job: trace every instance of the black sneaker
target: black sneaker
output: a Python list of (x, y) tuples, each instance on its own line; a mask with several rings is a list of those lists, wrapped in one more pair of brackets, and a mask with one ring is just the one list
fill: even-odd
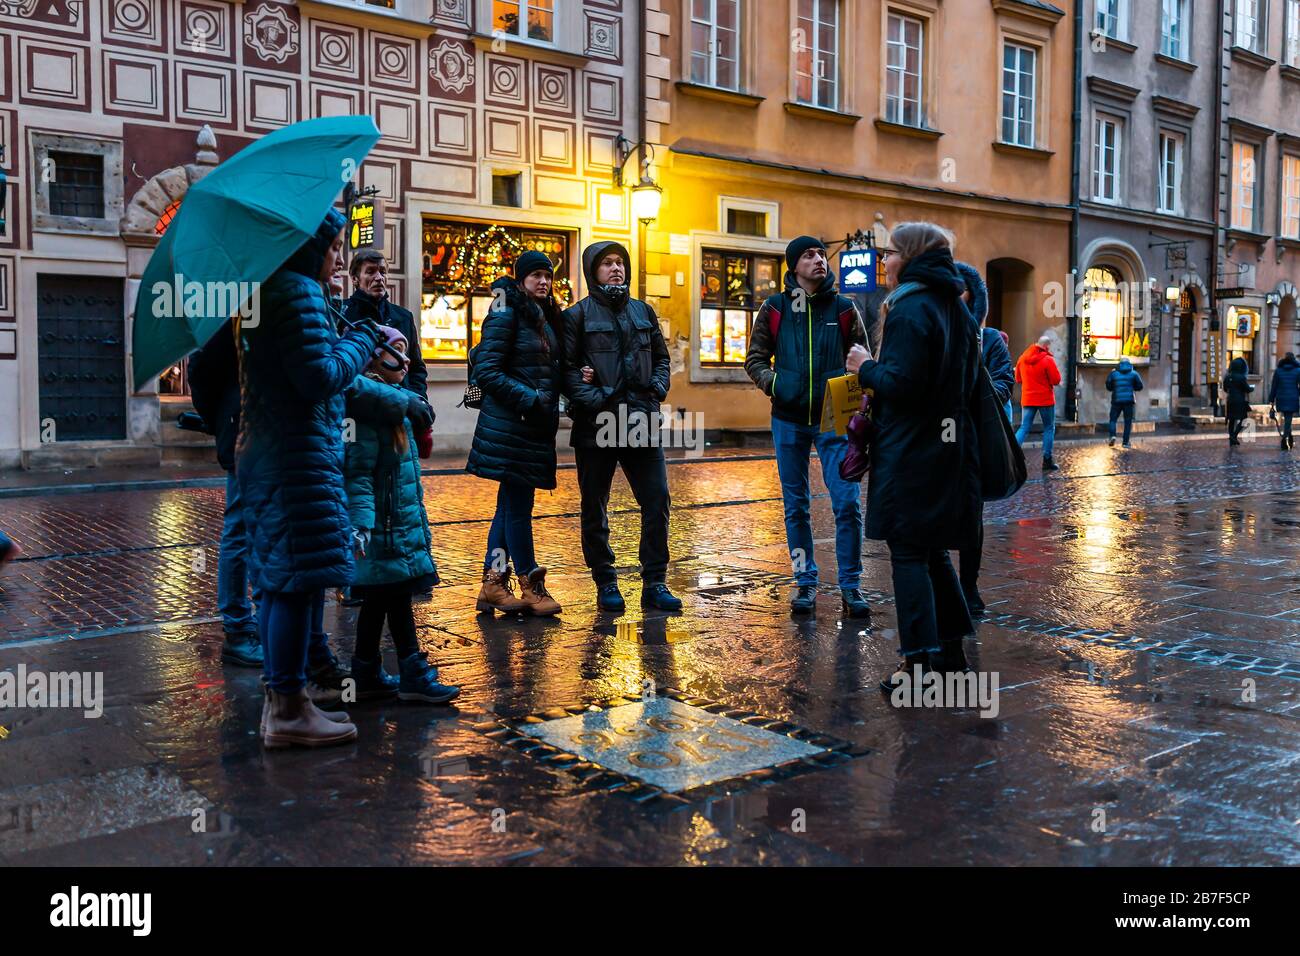
[(798, 585), (791, 596), (790, 605), (792, 613), (797, 614), (811, 613), (815, 610), (816, 588), (811, 585)]
[(641, 601), (641, 607), (646, 608), (651, 608), (664, 611), (682, 611), (683, 602), (673, 594), (664, 583), (644, 584)]
[(930, 664), (930, 654), (923, 652), (916, 655), (907, 655), (879, 684), (880, 691), (890, 695), (905, 681), (911, 681), (923, 675), (936, 669)]
[(871, 611), (869, 604), (857, 588), (847, 588), (841, 590), (842, 602), (842, 612), (851, 618), (861, 618), (870, 617)]
[(969, 612), (973, 615), (981, 614), (986, 610), (986, 606), (981, 597), (977, 589), (973, 588), (963, 592)]
[(329, 660), (308, 668), (306, 691), (312, 702), (318, 705), (339, 703), (343, 700), (344, 682), (351, 677), (350, 672), (343, 667), (338, 660), (331, 655)]
[(241, 634), (226, 633), (223, 643), (221, 655), (222, 660), (233, 665), (252, 668), (262, 668), (264, 664), (263, 650), (258, 635), (249, 633)]
[(1050, 456), (1043, 459), (1042, 470), (1045, 472), (1059, 470), (1059, 467)]

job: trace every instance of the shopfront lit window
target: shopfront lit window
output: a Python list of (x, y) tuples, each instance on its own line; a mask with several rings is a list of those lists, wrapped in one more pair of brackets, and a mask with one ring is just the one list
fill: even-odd
[(1255, 357), (1255, 346), (1260, 325), (1260, 310), (1232, 306), (1227, 311), (1226, 333), (1227, 359), (1229, 364), (1236, 358), (1240, 357), (1246, 362), (1249, 374), (1256, 374), (1257, 364)]
[(782, 261), (779, 256), (754, 255), (736, 251), (703, 249), (702, 253), (699, 361), (701, 365), (717, 367), (742, 367), (748, 350), (750, 333), (755, 314), (767, 297), (781, 290)]
[(1093, 267), (1086, 272), (1080, 312), (1082, 336), (1081, 353), (1084, 361), (1101, 363), (1118, 362), (1124, 351), (1126, 337), (1131, 325), (1131, 310), (1126, 291), (1117, 272), (1109, 267)]
[(554, 41), (554, 0), (493, 0), (492, 29), (494, 34), (498, 31), (505, 34), (547, 43)]
[(562, 309), (574, 301), (570, 264), (571, 235), (567, 232), (466, 222), (425, 220), (423, 226), (421, 322), (421, 348), (425, 362), (466, 362), (468, 350), (478, 343), (483, 322), (492, 304), (490, 285), (499, 277), (509, 274), (516, 256), (531, 249), (545, 253), (555, 266), (554, 296)]

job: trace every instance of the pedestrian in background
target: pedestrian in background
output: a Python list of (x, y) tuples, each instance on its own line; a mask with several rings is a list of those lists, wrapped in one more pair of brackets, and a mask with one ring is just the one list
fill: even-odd
[[(1010, 401), (1015, 382), (1014, 370), (1003, 332), (987, 328), (988, 302), (987, 287), (977, 268), (964, 262), (956, 262), (955, 266), (965, 285), (961, 300), (971, 314), (972, 319), (980, 329), (981, 359), (988, 372), (996, 394), (1004, 406), (1010, 423)], [(978, 578), (981, 565), (984, 533), (981, 514), (976, 541), (959, 552), (960, 583), (969, 610), (973, 616), (982, 613), (986, 607), (978, 591)]]
[(1294, 446), (1292, 426), (1294, 416), (1300, 412), (1300, 364), (1293, 353), (1287, 352), (1275, 370), (1270, 387), (1269, 398), (1270, 405), (1283, 416), (1281, 443), (1282, 450), (1291, 450)]
[(23, 551), (16, 541), (10, 538), (2, 531), (0, 531), (0, 567), (12, 560), (16, 559)]
[(1230, 446), (1236, 446), (1241, 444), (1239, 436), (1250, 413), (1249, 396), (1254, 387), (1248, 380), (1248, 366), (1244, 359), (1239, 356), (1230, 361), (1229, 369), (1222, 383), (1226, 401), (1227, 428)]
[(670, 497), (663, 448), (659, 441), (660, 405), (670, 390), (670, 356), (654, 310), (646, 303), (630, 297), (628, 282), (630, 256), (624, 246), (614, 241), (600, 241), (585, 248), (582, 259), (589, 295), (563, 313), (565, 336), (563, 364), (573, 426), (570, 441), (574, 448), (581, 501), (581, 535), (583, 554), (597, 588), (599, 610), (620, 614), (625, 608), (609, 543), (608, 502), (615, 469), (621, 468), (641, 509), (641, 528), (639, 554), (643, 584), (642, 607), (678, 612), (683, 604), (666, 586)]
[(367, 363), (379, 337), (373, 326), (363, 323), (339, 337), (328, 317), (324, 288), (342, 252), (344, 217), (332, 208), (314, 234), (260, 288), (260, 320), (255, 326), (238, 328), (241, 357), (241, 419), (235, 459), (237, 480), (252, 543), (255, 591), (259, 593), (258, 623), (265, 654), (267, 694), (263, 740), (267, 747), (332, 745), (356, 739), (356, 728), (345, 717), (320, 711), (305, 692), (307, 656), (315, 598), (323, 589), (347, 584), (355, 571), (350, 549), (351, 526), (345, 505), (342, 469), (344, 393)]
[[(564, 386), (562, 357), (563, 321), (552, 296), (553, 266), (546, 254), (530, 249), (517, 257), (512, 274), (493, 282), (494, 305), (483, 321), (481, 340), (474, 353), (474, 381), (484, 393), (466, 470), (482, 478), (498, 482), (496, 508), (487, 537), (481, 587), (475, 606), (481, 612), (528, 613), (541, 616), (555, 615), (562, 609), (545, 588), (546, 569), (536, 563), (532, 518), (536, 490), (556, 488), (556, 437), (559, 425), (559, 399)], [(516, 597), (511, 579), (512, 573), (520, 579), (521, 593)]]
[(1027, 438), (1035, 416), (1041, 419), (1043, 427), (1043, 459), (1042, 468), (1044, 472), (1059, 470), (1053, 456), (1055, 425), (1055, 401), (1054, 388), (1061, 383), (1061, 375), (1051, 353), (1051, 338), (1045, 335), (1022, 353), (1015, 367), (1015, 381), (1021, 384), (1022, 419), (1016, 438), (1022, 446)]
[(1116, 439), (1117, 422), (1120, 415), (1124, 416), (1124, 427), (1122, 447), (1126, 449), (1131, 447), (1130, 440), (1132, 424), (1134, 418), (1136, 393), (1144, 389), (1144, 382), (1127, 357), (1122, 357), (1117, 367), (1108, 374), (1105, 385), (1111, 396), (1109, 419), (1109, 445), (1114, 446)]
[(845, 360), (852, 345), (867, 347), (866, 329), (851, 298), (838, 294), (823, 242), (811, 236), (799, 236), (786, 245), (785, 291), (768, 297), (755, 318), (744, 369), (756, 386), (772, 400), (771, 428), (783, 501), (787, 544), (793, 565), (794, 587), (789, 604), (794, 614), (814, 612), (818, 574), (811, 521), (809, 475), (811, 451), (816, 448), (821, 473), (830, 495), (836, 525), (835, 544), (842, 612), (852, 617), (868, 617), (871, 609), (862, 594), (860, 483), (842, 480), (839, 468), (848, 451), (848, 436), (820, 430), (826, 380), (845, 374)]
[[(978, 537), (981, 508), (978, 441), (971, 410), (982, 352), (978, 328), (959, 298), (966, 287), (953, 262), (951, 233), (931, 222), (902, 223), (893, 230), (885, 264), (890, 293), (882, 307), (884, 327), (879, 359), (871, 360), (862, 346), (852, 348), (846, 365), (873, 394), (873, 411), (879, 430), (871, 449), (866, 536), (885, 540), (889, 548), (904, 669), (911, 680), (920, 672), (961, 670), (967, 667), (961, 641), (975, 629), (947, 551), (973, 547)], [(903, 679), (898, 671), (881, 681), (881, 689), (891, 692)]]
[[(413, 610), (413, 597), (437, 584), (437, 571), (431, 555), (431, 535), (424, 505), (418, 452), (411, 423), (404, 417), (395, 426), (381, 418), (370, 417), (364, 407), (348, 407), (355, 427), (354, 440), (346, 444), (344, 473), (353, 547), (357, 560), (351, 591), (361, 602), (351, 669), (358, 700), (382, 697), (396, 692), (401, 701), (444, 704), (458, 696), (459, 688), (438, 683), (437, 670), (428, 664), (426, 653), (420, 651)], [(392, 390), (400, 390), (409, 370), (404, 360), (398, 368), (389, 368), (385, 352), (376, 347), (365, 376)], [(383, 670), (380, 644), (386, 620), (400, 666), (397, 680)], [(406, 339), (397, 329), (379, 327), (385, 343), (406, 357)]]

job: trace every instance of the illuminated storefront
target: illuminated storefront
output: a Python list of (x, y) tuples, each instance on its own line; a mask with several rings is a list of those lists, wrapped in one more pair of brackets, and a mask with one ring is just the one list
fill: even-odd
[(1235, 358), (1241, 358), (1246, 362), (1249, 374), (1254, 375), (1258, 374), (1258, 363), (1256, 355), (1256, 345), (1262, 315), (1258, 309), (1235, 306), (1227, 308), (1225, 333), (1226, 349), (1226, 360), (1229, 365)]
[(422, 233), (422, 290), (420, 308), (422, 354), (427, 362), (465, 363), (469, 349), (479, 342), (482, 323), (492, 304), (490, 285), (499, 277), (510, 274), (515, 258), (523, 251), (536, 250), (548, 255), (555, 268), (554, 296), (562, 309), (572, 303), (575, 275), (571, 255), (575, 240), (570, 232), (527, 227), (505, 226), (482, 222), (424, 219)]
[(781, 290), (782, 260), (780, 256), (756, 255), (727, 250), (704, 249), (701, 258), (699, 340), (699, 360), (702, 365), (721, 367), (743, 367), (755, 314), (767, 297)]

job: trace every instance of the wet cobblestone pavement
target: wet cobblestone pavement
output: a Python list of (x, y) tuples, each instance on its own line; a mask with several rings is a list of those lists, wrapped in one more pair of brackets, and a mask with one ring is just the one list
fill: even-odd
[[(671, 585), (687, 602), (680, 616), (640, 612), (634, 566), (626, 568), (627, 615), (597, 615), (579, 549), (575, 474), (562, 470), (557, 492), (537, 497), (539, 559), (565, 612), (558, 620), (487, 620), (472, 610), (494, 487), (465, 475), (425, 479), (442, 586), (416, 608), (422, 643), (448, 680), (465, 688), (455, 710), (379, 704), (350, 709), (361, 731), (357, 745), (315, 753), (263, 753), (255, 733), (261, 697), (256, 672), (222, 666), (213, 601), (223, 494), (212, 487), (0, 499), (0, 525), (26, 548), (0, 579), (0, 668), (103, 671), (107, 704), (97, 721), (71, 710), (0, 710), (0, 863), (834, 863), (1297, 864), (1300, 851), (1300, 463), (1262, 442), (1230, 452), (1221, 441), (1149, 441), (1126, 453), (1097, 444), (1062, 449), (1063, 472), (1031, 482), (1014, 500), (988, 506), (982, 591), (990, 609), (967, 653), (1001, 681), (999, 711), (895, 709), (874, 685), (895, 659), (888, 559), (883, 544), (866, 541), (864, 585), (875, 611), (868, 623), (841, 620), (833, 587), (826, 587), (815, 620), (792, 620), (786, 607), (788, 566), (774, 462), (766, 458), (673, 464), (668, 471), (673, 499)], [(744, 749), (728, 719), (807, 743), (772, 768), (670, 794), (539, 742), (533, 724), (590, 713), (592, 725), (616, 725), (647, 679), (686, 708), (675, 716), (711, 739), (705, 765)], [(634, 563), (638, 520), (621, 477), (612, 500), (613, 549)], [(824, 495), (813, 505), (822, 578), (834, 567), (831, 511)], [(356, 612), (330, 603), (326, 622), (338, 652), (350, 652)], [(192, 832), (199, 807), (207, 832)]]

